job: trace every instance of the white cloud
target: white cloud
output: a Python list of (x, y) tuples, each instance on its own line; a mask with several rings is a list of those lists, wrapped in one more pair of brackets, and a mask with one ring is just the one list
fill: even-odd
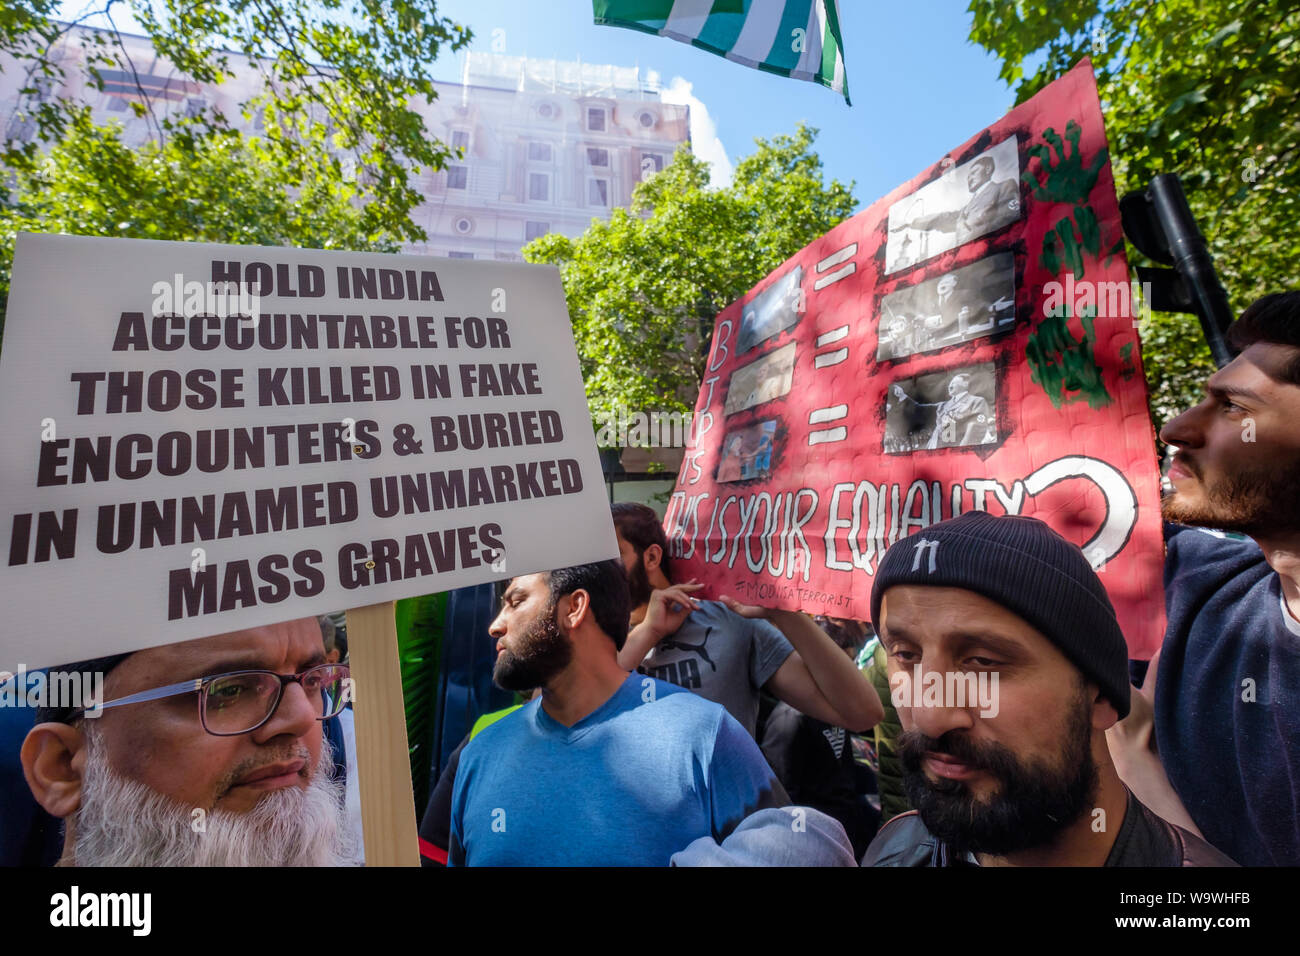
[(664, 102), (689, 106), (690, 115), (690, 134), (693, 152), (709, 164), (711, 172), (711, 183), (715, 188), (730, 185), (734, 168), (728, 157), (727, 151), (717, 134), (716, 125), (705, 104), (693, 94), (693, 84), (679, 76), (675, 76), (663, 90), (661, 95)]

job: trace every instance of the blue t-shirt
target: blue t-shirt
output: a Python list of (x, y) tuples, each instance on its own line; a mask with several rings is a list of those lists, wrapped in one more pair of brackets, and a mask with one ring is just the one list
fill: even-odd
[(722, 841), (745, 817), (760, 809), (782, 805), (787, 800), (751, 737), (722, 707), (665, 682), (633, 673), (603, 705), (570, 728), (547, 715), (539, 698), (482, 731), (462, 752), (452, 800), (450, 865), (559, 866), (668, 866), (671, 856), (703, 835)]
[(1165, 578), (1168, 625), (1158, 669), (1155, 704), (1155, 732), (1159, 754), (1171, 783), (1207, 841), (1241, 865), (1300, 865), (1300, 626), (1283, 607), (1279, 578), (1254, 542), (1198, 529), (1169, 526)]

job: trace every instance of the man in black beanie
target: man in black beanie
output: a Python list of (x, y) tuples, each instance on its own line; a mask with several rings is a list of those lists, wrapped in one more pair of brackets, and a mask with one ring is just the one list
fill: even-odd
[(1221, 866), (1233, 863), (1198, 837), (1158, 818), (1126, 790), (1111, 761), (1104, 732), (1130, 710), (1126, 645), (1104, 587), (1080, 551), (1037, 519), (970, 512), (896, 542), (882, 560), (872, 590), (872, 616), (888, 654), (891, 692), (903, 726), (900, 754), (912, 810), (889, 821), (870, 846), (862, 864), (882, 866)]

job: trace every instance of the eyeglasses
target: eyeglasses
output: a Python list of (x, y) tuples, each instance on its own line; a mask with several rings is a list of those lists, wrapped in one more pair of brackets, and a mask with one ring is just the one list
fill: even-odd
[(278, 707), (287, 683), (298, 683), (319, 712), (316, 719), (325, 720), (340, 714), (349, 697), (345, 692), (350, 675), (349, 666), (341, 664), (324, 664), (312, 667), (296, 675), (284, 675), (268, 670), (247, 670), (194, 679), (141, 692), (103, 703), (101, 707), (106, 708), (161, 699), (195, 692), (199, 693), (199, 712), (204, 731), (215, 736), (233, 736), (255, 731), (270, 720)]

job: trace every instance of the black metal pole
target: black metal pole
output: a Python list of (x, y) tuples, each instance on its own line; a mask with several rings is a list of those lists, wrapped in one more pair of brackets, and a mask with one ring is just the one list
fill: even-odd
[(1210, 253), (1188, 204), (1178, 176), (1173, 174), (1163, 174), (1153, 178), (1148, 189), (1148, 196), (1164, 232), (1173, 262), (1191, 297), (1216, 364), (1221, 367), (1229, 362), (1232, 356), (1224, 336), (1234, 318), (1226, 292), (1219, 281)]

